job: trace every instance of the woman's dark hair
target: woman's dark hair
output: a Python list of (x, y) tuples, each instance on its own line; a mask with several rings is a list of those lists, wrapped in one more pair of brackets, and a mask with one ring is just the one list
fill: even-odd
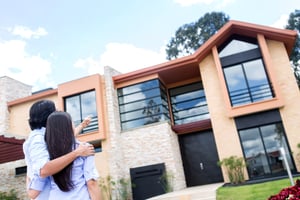
[(34, 103), (31, 107), (29, 113), (29, 123), (31, 130), (38, 129), (43, 128), (41, 127), (46, 127), (46, 124), (48, 116), (56, 110), (54, 102), (53, 102), (49, 100), (42, 100)]
[[(66, 112), (56, 111), (49, 115), (47, 122), (46, 128), (45, 139), (50, 157), (50, 160), (52, 160), (68, 153), (75, 149), (75, 139), (72, 120), (70, 115)], [(53, 175), (54, 181), (63, 192), (69, 191), (73, 188), (73, 184), (71, 180), (71, 173), (73, 162), (72, 162), (61, 171)]]

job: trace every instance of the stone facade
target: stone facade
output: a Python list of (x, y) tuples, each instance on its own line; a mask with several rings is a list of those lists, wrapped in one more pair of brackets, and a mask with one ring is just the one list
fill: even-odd
[(1, 112), (0, 119), (0, 133), (6, 133), (9, 127), (9, 115), (7, 107), (7, 102), (15, 100), (26, 96), (30, 96), (32, 87), (6, 76), (2, 76), (4, 77), (0, 77), (0, 114)]
[(19, 200), (28, 200), (26, 192), (26, 176), (25, 174), (21, 175), (15, 175), (15, 168), (20, 167), (26, 166), (24, 158), (23, 160), (14, 161), (2, 164), (0, 164), (0, 170), (1, 184), (0, 191), (3, 192), (8, 192), (12, 189), (13, 189), (17, 192)]
[(119, 115), (118, 101), (117, 94), (112, 81), (111, 77), (117, 74), (118, 72), (106, 66), (104, 75), (105, 77), (106, 99), (109, 127), (109, 134), (105, 143), (110, 145), (106, 147), (109, 155), (109, 173), (113, 179), (125, 178), (130, 180), (130, 168), (141, 167), (143, 166), (161, 163), (165, 163), (167, 173), (171, 174), (174, 178), (173, 187), (175, 191), (186, 187), (185, 179), (177, 135), (172, 131), (169, 122), (164, 122), (156, 123), (128, 131), (124, 132), (121, 131)]

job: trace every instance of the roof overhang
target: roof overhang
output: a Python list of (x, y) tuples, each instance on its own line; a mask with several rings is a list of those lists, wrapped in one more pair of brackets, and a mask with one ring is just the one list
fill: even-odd
[(239, 21), (232, 20), (227, 23), (214, 35), (199, 48), (194, 54), (177, 59), (153, 66), (131, 72), (114, 76), (113, 79), (115, 85), (136, 79), (144, 77), (149, 75), (158, 74), (161, 79), (167, 84), (177, 82), (181, 80), (186, 80), (200, 75), (199, 68), (199, 64), (207, 55), (211, 53), (212, 48), (215, 46), (217, 47), (224, 43), (230, 36), (237, 34), (243, 36), (251, 37), (256, 38), (258, 34), (262, 34), (267, 39), (279, 41), (283, 42), (289, 55), (290, 55), (294, 46), (297, 36), (297, 32), (292, 30), (281, 29), (260, 25), (243, 22)]

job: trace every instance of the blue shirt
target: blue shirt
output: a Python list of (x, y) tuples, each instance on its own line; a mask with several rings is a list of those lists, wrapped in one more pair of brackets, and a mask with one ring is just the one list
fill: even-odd
[[(59, 199), (68, 200), (89, 200), (90, 197), (87, 186), (87, 181), (92, 179), (97, 180), (99, 175), (95, 166), (94, 156), (90, 156), (86, 157), (78, 157), (73, 161), (72, 170), (71, 174), (72, 174), (71, 180), (74, 186), (72, 190), (68, 192), (62, 192), (54, 181), (52, 175), (49, 182), (49, 178), (45, 179), (39, 177), (39, 171), (33, 170), (34, 172), (32, 176), (32, 180), (29, 187), (36, 190), (42, 191), (44, 192), (46, 184), (48, 196), (44, 195), (41, 197), (41, 193), (38, 197), (39, 200), (43, 199), (44, 200), (48, 199), (49, 200), (55, 200)], [(44, 163), (42, 166), (49, 161), (49, 155), (47, 150), (48, 158), (44, 160), (41, 159), (41, 162)], [(50, 181), (50, 188), (47, 187)], [(78, 146), (79, 144), (77, 141), (76, 145)], [(46, 145), (44, 141), (45, 147)], [(36, 169), (38, 168), (34, 167)]]
[(76, 158), (73, 162), (72, 169), (71, 175), (72, 174), (71, 180), (74, 186), (74, 188), (67, 192), (65, 192), (61, 191), (54, 181), (54, 180), (51, 176), (51, 188), (50, 193), (49, 200), (56, 200), (60, 199), (67, 200), (88, 200), (91, 198), (90, 197), (87, 186), (87, 181), (91, 180), (92, 179), (97, 180), (99, 176), (95, 166), (94, 156), (89, 156), (87, 157), (80, 157)]
[(36, 129), (32, 131), (29, 135), (28, 139), (24, 142), (23, 147), (23, 151), (25, 156), (25, 160), (27, 167), (27, 175), (31, 180), (28, 186), (29, 188), (41, 191), (39, 195), (36, 199), (37, 200), (45, 200), (49, 198), (50, 188), (50, 179), (49, 177), (45, 178), (39, 178), (40, 170), (49, 160), (49, 156), (46, 144), (44, 138), (45, 132), (45, 128), (40, 128), (42, 129)]

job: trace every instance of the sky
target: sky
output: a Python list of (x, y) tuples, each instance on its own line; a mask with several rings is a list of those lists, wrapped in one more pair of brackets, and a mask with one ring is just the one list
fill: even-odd
[(232, 20), (236, 20), (275, 27), (282, 28), (286, 25), (289, 14), (299, 8), (300, 3), (296, 0), (159, 0), (48, 0), (0, 0), (0, 77), (7, 76), (32, 86), (32, 92), (49, 88), (56, 88), (59, 84), (97, 73), (103, 74), (103, 66), (109, 66), (122, 73), (128, 72), (166, 62), (165, 47), (180, 26), (196, 21), (207, 13), (215, 11), (227, 14)]

